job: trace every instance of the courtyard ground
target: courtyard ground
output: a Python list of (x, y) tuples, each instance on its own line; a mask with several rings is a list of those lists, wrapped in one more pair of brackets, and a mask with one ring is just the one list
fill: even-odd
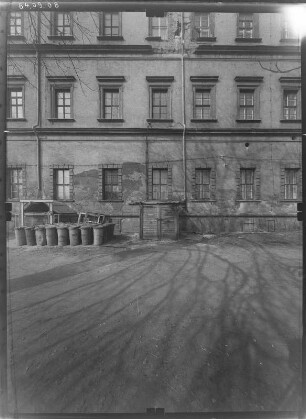
[(299, 406), (301, 339), (302, 248), (300, 232), (282, 233), (234, 234), (215, 237), (189, 235), (177, 242), (145, 242), (121, 238), (101, 247), (16, 247), (10, 239), (8, 251), (9, 289), (8, 304), (10, 411), (15, 412), (67, 412), (145, 412), (147, 407), (164, 407), (166, 412), (265, 410), (297, 410)]

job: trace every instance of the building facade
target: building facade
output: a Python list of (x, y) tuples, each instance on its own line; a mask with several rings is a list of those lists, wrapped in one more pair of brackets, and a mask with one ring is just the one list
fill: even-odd
[[(247, 222), (265, 230), (273, 217), (279, 216), (278, 229), (296, 225), (295, 220), (283, 218), (296, 212), (296, 202), (301, 199), (301, 135), (300, 50), (298, 37), (291, 29), (285, 16), (280, 14), (204, 13), (168, 13), (161, 17), (148, 17), (143, 12), (102, 12), (46, 13), (16, 12), (10, 14), (8, 25), (7, 198), (14, 203), (14, 211), (18, 213), (20, 199), (46, 198), (64, 201), (79, 212), (96, 212), (114, 215), (138, 215), (142, 204), (176, 203), (178, 212), (185, 215), (184, 228), (200, 231), (240, 230)], [(126, 228), (138, 232), (139, 221), (125, 222)], [(238, 216), (262, 217), (255, 220), (237, 221)]]

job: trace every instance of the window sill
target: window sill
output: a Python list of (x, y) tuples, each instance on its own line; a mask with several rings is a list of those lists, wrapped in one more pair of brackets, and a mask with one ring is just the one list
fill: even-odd
[(13, 121), (11, 122), (23, 121), (27, 121), (27, 119), (25, 118), (7, 118), (8, 123), (9, 122)]
[(124, 202), (124, 200), (122, 199), (100, 199), (99, 202), (107, 202), (105, 203), (114, 202)]
[(236, 202), (247, 202), (251, 203), (252, 202), (257, 203), (262, 201), (260, 200), (254, 200), (256, 199), (252, 200), (242, 199), (237, 199)]
[(260, 123), (261, 121), (261, 119), (236, 119), (236, 122), (239, 123)]
[(125, 120), (120, 118), (118, 119), (111, 119), (101, 118), (96, 119), (100, 122), (107, 123), (123, 123), (124, 121)]
[(212, 203), (218, 201), (215, 199), (191, 199), (190, 201), (194, 203)]
[(8, 34), (7, 39), (10, 40), (25, 41), (26, 39), (24, 35), (9, 35)]
[(75, 122), (75, 119), (73, 118), (49, 118), (47, 119), (51, 122)]
[(149, 123), (169, 123), (173, 122), (173, 119), (147, 119), (146, 121)]
[(196, 37), (196, 42), (200, 42), (198, 43), (205, 42), (216, 42), (216, 37), (198, 37), (197, 39)]
[(49, 39), (52, 40), (75, 40), (75, 37), (72, 35), (50, 35), (46, 37)]
[(282, 43), (288, 43), (295, 42), (299, 42), (299, 39), (297, 38), (281, 38), (280, 41)]
[(280, 122), (283, 123), (301, 123), (301, 119), (281, 119)]
[(191, 119), (190, 121), (193, 123), (199, 123), (214, 122), (218, 122), (218, 120), (216, 119), (210, 118), (212, 119)]
[(101, 41), (122, 41), (124, 40), (123, 36), (110, 36), (101, 35), (97, 36), (97, 39)]
[(290, 203), (296, 203), (300, 201), (299, 199), (281, 199), (280, 202), (287, 203), (285, 202)]
[(248, 38), (236, 37), (235, 40), (236, 42), (247, 43), (260, 43), (262, 42), (262, 38)]
[(149, 36), (145, 38), (147, 41), (157, 41), (159, 42), (163, 41), (161, 37), (157, 37)]
[(63, 199), (55, 198), (56, 201), (65, 202), (75, 202), (75, 200), (73, 199)]

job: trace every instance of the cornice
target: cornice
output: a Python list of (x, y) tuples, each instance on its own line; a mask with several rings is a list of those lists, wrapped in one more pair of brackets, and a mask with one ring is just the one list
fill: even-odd
[[(180, 136), (183, 132), (183, 128), (119, 128), (115, 127), (103, 128), (55, 128), (38, 128), (35, 130), (37, 134), (45, 136), (47, 135), (52, 136), (56, 135), (61, 136), (85, 136), (86, 138), (99, 135), (104, 136), (143, 136), (147, 137), (158, 136)], [(301, 128), (291, 129), (286, 128), (266, 129), (247, 129), (243, 128), (239, 129), (235, 128), (230, 129), (222, 128), (218, 129), (214, 128), (201, 128), (197, 129), (193, 128), (186, 128), (186, 135), (193, 136), (242, 136), (246, 137), (254, 136), (258, 137), (273, 136), (291, 137), (294, 135), (301, 135)], [(8, 128), (8, 136), (13, 135), (34, 135), (33, 129), (27, 128)], [(100, 141), (104, 141), (102, 137)]]
[(71, 53), (88, 54), (153, 54), (152, 46), (148, 45), (103, 45), (99, 44), (93, 45), (73, 44), (73, 45), (43, 44), (34, 46), (30, 44), (8, 44), (8, 53), (20, 53), (25, 54), (30, 53), (34, 53), (38, 51), (42, 53), (63, 54)]
[(300, 47), (298, 46), (280, 45), (282, 46), (258, 45), (246, 45), (199, 45), (195, 52), (196, 55), (212, 54), (233, 55), (256, 55), (254, 56), (263, 55), (282, 55), (287, 56), (300, 55)]

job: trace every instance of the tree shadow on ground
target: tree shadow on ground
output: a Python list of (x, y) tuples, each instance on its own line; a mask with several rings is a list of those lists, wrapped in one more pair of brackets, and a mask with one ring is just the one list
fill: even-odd
[(162, 406), (168, 411), (194, 411), (297, 410), (300, 402), (300, 366), (301, 308), (299, 267), (300, 260), (292, 258), (290, 263), (284, 259), (292, 249), (284, 247), (284, 252), (276, 253), (268, 246), (259, 246), (244, 239), (225, 248), (202, 243), (162, 248), (154, 253), (149, 250), (125, 253), (125, 257), (118, 257), (116, 263), (102, 270), (97, 259), (94, 263), (89, 259), (73, 269), (68, 266), (61, 273), (61, 281), (52, 281), (59, 273), (59, 268), (47, 272), (41, 288), (38, 275), (22, 278), (30, 287), (17, 287), (12, 295), (13, 360), (12, 379), (17, 394), (12, 406), (23, 412), (143, 412), (148, 406)]

